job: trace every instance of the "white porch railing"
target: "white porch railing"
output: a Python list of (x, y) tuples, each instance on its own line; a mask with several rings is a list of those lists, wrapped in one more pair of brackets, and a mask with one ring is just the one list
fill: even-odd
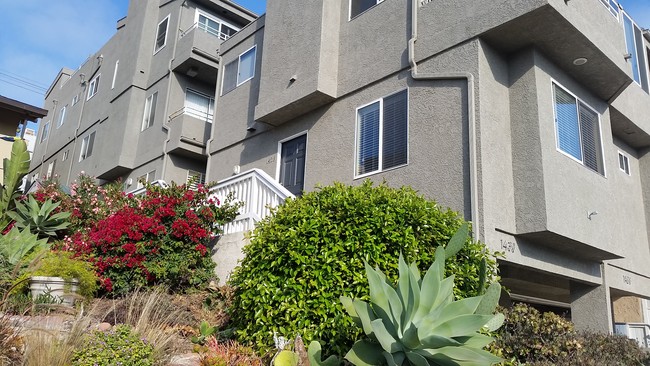
[(258, 169), (253, 169), (218, 182), (218, 184), (211, 189), (211, 196), (223, 201), (230, 192), (234, 193), (236, 201), (244, 203), (237, 218), (223, 227), (223, 234), (229, 234), (248, 231), (253, 229), (256, 223), (270, 214), (270, 209), (283, 203), (288, 198), (296, 197), (266, 173)]
[[(146, 192), (146, 187), (143, 186), (141, 187), (131, 191), (125, 192), (128, 194), (138, 195), (142, 194)], [(163, 180), (156, 180), (156, 181), (149, 183), (153, 186), (159, 186), (163, 188), (166, 188), (170, 186)], [(139, 185), (141, 183), (137, 182), (138, 186)]]

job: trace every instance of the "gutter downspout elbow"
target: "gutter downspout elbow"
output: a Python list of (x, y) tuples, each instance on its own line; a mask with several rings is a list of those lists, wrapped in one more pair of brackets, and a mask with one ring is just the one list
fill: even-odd
[(468, 137), (469, 142), (470, 188), (470, 206), (471, 216), (470, 220), (473, 226), (473, 236), (476, 241), (482, 236), (478, 208), (479, 201), (477, 176), (479, 170), (477, 160), (477, 138), (475, 108), (475, 77), (472, 73), (468, 72), (428, 73), (419, 73), (415, 53), (415, 47), (418, 35), (418, 18), (419, 0), (412, 0), (411, 19), (411, 37), (408, 42), (408, 54), (409, 64), (411, 68), (411, 76), (413, 80), (452, 80), (465, 79), (467, 83), (468, 122), (469, 126)]

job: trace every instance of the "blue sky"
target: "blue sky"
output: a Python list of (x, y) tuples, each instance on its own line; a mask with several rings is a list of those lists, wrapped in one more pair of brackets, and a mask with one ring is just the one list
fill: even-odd
[[(43, 106), (44, 92), (62, 67), (77, 68), (91, 54), (98, 50), (115, 32), (116, 21), (127, 14), (128, 0), (0, 0), (0, 23), (3, 28), (0, 32), (0, 95), (15, 99), (38, 106)], [(619, 0), (622, 5), (643, 28), (650, 28), (650, 0)], [(234, 0), (239, 4), (259, 14), (265, 13), (266, 0)]]

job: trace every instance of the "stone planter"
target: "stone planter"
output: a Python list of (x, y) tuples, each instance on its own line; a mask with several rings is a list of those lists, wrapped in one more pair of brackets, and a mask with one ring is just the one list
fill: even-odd
[(66, 306), (72, 307), (77, 296), (76, 294), (78, 289), (79, 282), (75, 279), (68, 281), (58, 277), (33, 276), (30, 280), (30, 289), (33, 299), (37, 299), (40, 295), (47, 295), (51, 296), (55, 303), (60, 303)]

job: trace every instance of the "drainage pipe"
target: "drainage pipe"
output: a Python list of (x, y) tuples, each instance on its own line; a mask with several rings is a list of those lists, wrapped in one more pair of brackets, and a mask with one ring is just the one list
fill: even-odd
[(478, 175), (476, 136), (475, 97), (475, 78), (473, 74), (469, 72), (461, 72), (419, 73), (415, 53), (415, 47), (418, 36), (418, 13), (420, 4), (420, 0), (412, 0), (411, 19), (411, 37), (408, 42), (408, 57), (411, 70), (411, 77), (415, 80), (457, 80), (461, 79), (467, 81), (468, 118), (469, 128), (469, 146), (470, 184), (470, 201), (471, 219), (473, 227), (473, 236), (477, 241), (481, 235), (478, 202), (479, 204), (477, 175)]

